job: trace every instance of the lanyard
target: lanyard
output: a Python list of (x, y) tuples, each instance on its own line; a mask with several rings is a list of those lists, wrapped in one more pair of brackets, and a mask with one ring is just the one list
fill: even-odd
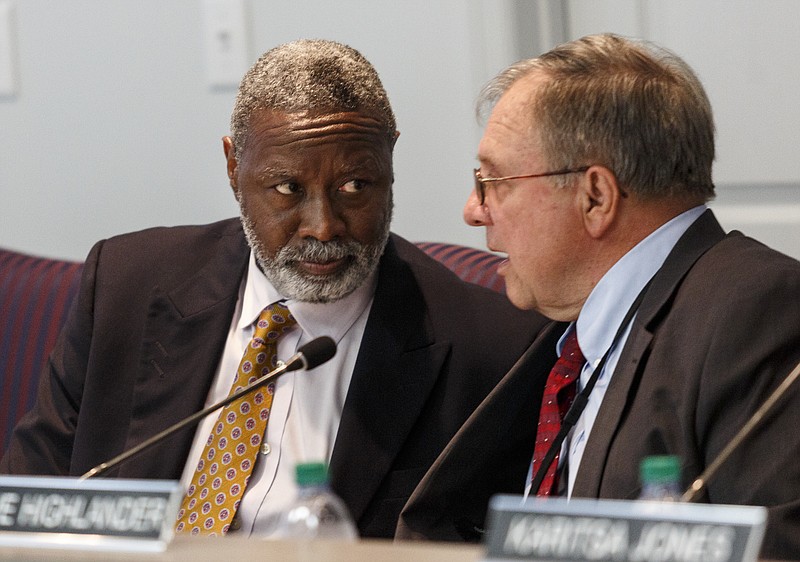
[(633, 318), (642, 302), (650, 284), (649, 280), (636, 298), (627, 312), (614, 337), (611, 344), (602, 357), (584, 388), (575, 398), (570, 408), (562, 421), (560, 430), (552, 442), (531, 484), (531, 490), (536, 494), (542, 482), (549, 467), (560, 450), (564, 440), (580, 417), (588, 402), (588, 398), (605, 366), (607, 359)]

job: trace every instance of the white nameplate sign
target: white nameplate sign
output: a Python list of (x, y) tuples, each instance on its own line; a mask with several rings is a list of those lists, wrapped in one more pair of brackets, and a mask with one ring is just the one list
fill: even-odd
[(567, 561), (690, 562), (749, 562), (757, 560), (766, 524), (767, 510), (763, 507), (698, 504), (667, 502), (541, 498), (500, 495), (490, 501), (489, 526), (486, 542), (486, 562), (526, 560), (556, 562)]
[(90, 479), (84, 481), (63, 477), (0, 476), (0, 546), (120, 551), (163, 551), (173, 535), (175, 518), (181, 498), (181, 490), (178, 481), (106, 479)]

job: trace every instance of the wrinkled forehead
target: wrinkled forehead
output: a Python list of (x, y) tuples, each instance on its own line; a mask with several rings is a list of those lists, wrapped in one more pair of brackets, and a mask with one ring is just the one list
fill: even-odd
[(489, 117), (479, 147), (478, 158), (481, 162), (490, 164), (501, 158), (525, 159), (532, 154), (538, 154), (541, 149), (541, 134), (535, 117), (530, 107), (541, 79), (530, 77), (523, 77), (512, 84), (498, 100)]
[(285, 111), (270, 109), (263, 109), (253, 113), (250, 119), (245, 147), (254, 143), (278, 146), (294, 143), (330, 141), (334, 142), (363, 142), (374, 143), (378, 146), (389, 145), (390, 137), (380, 119), (367, 113), (347, 110), (315, 111)]
[(238, 159), (242, 173), (265, 173), (270, 170), (282, 170), (288, 175), (324, 169), (346, 169), (362, 168), (378, 174), (392, 174), (392, 143), (378, 120), (371, 116), (356, 112), (290, 112), (266, 110), (254, 115), (249, 127), (246, 143)]

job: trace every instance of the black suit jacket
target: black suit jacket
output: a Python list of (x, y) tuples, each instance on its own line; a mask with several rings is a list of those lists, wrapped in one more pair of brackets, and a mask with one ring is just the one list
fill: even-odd
[[(20, 423), (0, 467), (0, 472), (79, 475), (203, 407), (221, 354), (247, 263), (248, 250), (238, 219), (206, 226), (152, 229), (99, 242), (87, 258), (80, 293), (41, 380), (37, 405)], [(534, 338), (546, 321), (542, 317), (514, 309), (503, 296), (464, 282), (409, 243), (393, 235), (381, 260), (377, 289), (349, 389), (330, 464), (331, 486), (344, 498), (364, 536), (392, 537), (400, 510), (424, 473), (464, 420)], [(118, 468), (116, 477), (178, 479), (182, 473), (194, 431), (190, 428)]]
[[(736, 232), (725, 234), (709, 210), (686, 231), (654, 278), (639, 310), (587, 442), (575, 483), (572, 497), (634, 499), (640, 494), (639, 461), (648, 455), (673, 454), (681, 456), (683, 483), (686, 488), (711, 462), (800, 359), (800, 263)], [(713, 503), (769, 506), (769, 523), (762, 556), (800, 558), (800, 430), (800, 395), (796, 389), (722, 468), (709, 485), (705, 500)], [(499, 458), (520, 456), (516, 441), (488, 440), (482, 427), (501, 414), (506, 420), (533, 415), (525, 390), (525, 370), (501, 382), (460, 431), (424, 479), (402, 515), (399, 537), (456, 538), (452, 521), (467, 511), (449, 515), (445, 499), (447, 494), (460, 497), (453, 484), (481, 490), (478, 496), (481, 502), (495, 490), (487, 489), (484, 470)], [(534, 433), (529, 429), (529, 441), (522, 440), (523, 454), (532, 455)], [(480, 461), (472, 456), (466, 477), (459, 469), (469, 456), (481, 454)], [(553, 326), (555, 339), (563, 332), (564, 326)], [(522, 493), (524, 483), (521, 479), (516, 493)]]

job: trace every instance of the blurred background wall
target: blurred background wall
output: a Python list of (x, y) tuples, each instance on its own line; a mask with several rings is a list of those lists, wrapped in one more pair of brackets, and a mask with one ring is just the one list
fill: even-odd
[(395, 110), (401, 134), (395, 152), (395, 216), (392, 229), (412, 240), (448, 241), (483, 247), (483, 231), (462, 224), (461, 208), (469, 190), (481, 128), (474, 116), (474, 101), (481, 85), (514, 60), (537, 55), (557, 43), (591, 33), (609, 31), (652, 39), (676, 51), (694, 67), (705, 84), (715, 110), (719, 152), (714, 173), (719, 195), (713, 205), (726, 228), (738, 228), (785, 252), (800, 258), (800, 171), (797, 144), (800, 133), (800, 40), (800, 4), (794, 0), (672, 0), (668, 2), (641, 0), (406, 0), (402, 2), (349, 0), (137, 0), (0, 0), (0, 246), (52, 257), (82, 259), (95, 240), (123, 232), (159, 225), (212, 222), (238, 213), (226, 177), (220, 138), (225, 135), (236, 89), (235, 81), (262, 52), (280, 43), (299, 38), (327, 38), (344, 42), (360, 50), (379, 70)]

